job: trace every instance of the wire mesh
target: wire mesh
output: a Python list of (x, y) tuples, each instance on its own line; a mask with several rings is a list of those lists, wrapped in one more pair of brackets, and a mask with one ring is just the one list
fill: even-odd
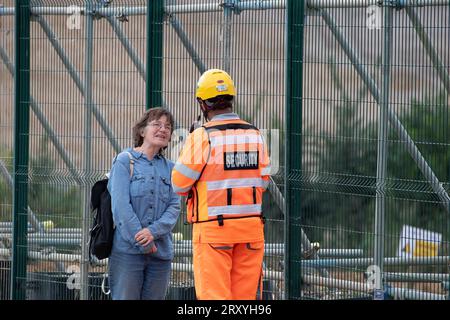
[[(162, 102), (175, 116), (176, 128), (166, 156), (175, 161), (190, 126), (200, 113), (194, 97), (196, 82), (203, 71), (209, 68), (222, 68), (230, 72), (237, 87), (236, 111), (246, 120), (261, 128), (269, 146), (272, 165), (272, 182), (264, 196), (263, 209), (266, 218), (263, 299), (373, 299), (379, 288), (386, 298), (415, 299), (444, 299), (448, 294), (448, 201), (450, 166), (449, 100), (450, 94), (449, 65), (449, 12), (438, 6), (392, 8), (346, 6), (342, 8), (305, 8), (302, 73), (292, 75), (302, 80), (301, 131), (286, 132), (287, 117), (297, 116), (299, 105), (293, 105), (293, 114), (285, 114), (286, 97), (286, 54), (291, 44), (286, 41), (286, 1), (234, 1), (166, 0), (163, 24)], [(30, 39), (31, 63), (28, 194), (27, 299), (110, 299), (101, 289), (107, 267), (104, 260), (94, 267), (80, 264), (91, 219), (88, 202), (90, 186), (109, 170), (113, 157), (124, 148), (131, 145), (131, 127), (146, 107), (147, 1), (43, 1), (30, 1), (33, 10)], [(10, 299), (12, 200), (14, 113), (14, 15), (0, 14), (0, 102), (2, 109), (0, 120), (0, 299)], [(184, 224), (185, 207), (173, 232), (175, 255), (168, 299), (194, 299), (190, 226)], [(302, 242), (285, 244), (285, 184), (298, 200)], [(286, 142), (289, 135), (301, 137), (301, 170), (290, 170), (285, 164)], [(292, 264), (302, 280), (299, 284), (285, 283), (284, 270), (293, 252), (302, 258)], [(299, 296), (284, 295), (288, 286), (300, 286)], [(3, 8), (14, 8), (14, 1), (3, 1)], [(386, 24), (389, 11), (392, 15), (392, 29)], [(383, 124), (387, 124), (386, 136), (382, 137)], [(393, 41), (387, 42), (390, 30)]]
[[(6, 56), (13, 57), (14, 53), (14, 21), (13, 16), (0, 16), (0, 57), (3, 63), (0, 64), (0, 104), (2, 108), (0, 119), (0, 212), (0, 243), (0, 250), (6, 250), (11, 244), (10, 239), (5, 239), (4, 234), (10, 232), (11, 228), (13, 200), (12, 197), (12, 178), (10, 174), (13, 170), (13, 114), (14, 85), (12, 75), (12, 68), (13, 60), (5, 61)], [(9, 278), (11, 266), (9, 261), (4, 258), (4, 252), (0, 257), (0, 279), (2, 279), (0, 286), (0, 300), (8, 299), (10, 295), (10, 283)], [(5, 1), (2, 6), (9, 6), (13, 5), (13, 1)]]
[[(320, 247), (345, 250), (349, 253), (312, 263), (311, 254), (302, 261), (303, 277), (302, 296), (296, 298), (335, 299), (364, 298), (444, 299), (448, 293), (441, 280), (447, 278), (448, 244), (448, 169), (449, 141), (448, 131), (449, 91), (444, 78), (448, 76), (448, 25), (449, 13), (438, 6), (422, 8), (406, 8), (396, 11), (387, 7), (321, 9), (306, 18), (304, 48), (304, 89), (302, 135), (303, 147), (302, 170), (295, 182), (302, 199), (301, 226), (311, 241), (320, 243)], [(388, 10), (392, 10), (392, 41), (386, 40)], [(379, 124), (383, 122), (389, 124), (386, 137), (381, 136)], [(441, 70), (429, 55), (433, 49), (440, 61)], [(383, 163), (387, 166), (385, 176), (380, 175)], [(386, 48), (390, 45), (392, 49), (389, 62)], [(387, 103), (386, 119), (380, 112)], [(326, 267), (327, 275), (320, 274), (320, 266)], [(376, 296), (377, 288), (384, 292), (384, 297)], [(378, 255), (384, 263), (378, 264), (374, 258)], [(429, 43), (425, 45), (424, 37), (428, 37)], [(437, 179), (432, 179), (432, 171)], [(411, 17), (417, 17), (416, 23)]]

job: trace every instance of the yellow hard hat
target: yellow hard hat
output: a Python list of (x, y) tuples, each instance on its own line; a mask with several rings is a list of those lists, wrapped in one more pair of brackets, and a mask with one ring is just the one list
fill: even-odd
[(233, 81), (228, 73), (222, 70), (218, 69), (210, 69), (203, 73), (199, 80), (198, 80), (196, 92), (196, 97), (205, 100), (213, 98), (220, 95), (229, 95), (234, 96), (236, 95), (235, 88)]

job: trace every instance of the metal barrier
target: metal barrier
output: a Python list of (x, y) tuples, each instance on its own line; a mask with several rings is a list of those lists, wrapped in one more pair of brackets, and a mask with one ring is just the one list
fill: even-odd
[[(0, 122), (0, 254), (13, 265), (0, 265), (0, 299), (37, 298), (42, 286), (30, 295), (25, 288), (36, 281), (30, 274), (64, 272), (76, 265), (79, 269), (79, 294), (64, 296), (73, 299), (94, 299), (89, 274), (106, 271), (105, 262), (89, 267), (86, 246), (91, 218), (88, 199), (91, 184), (109, 170), (114, 155), (130, 144), (130, 127), (145, 108), (162, 104), (174, 113), (177, 125), (167, 156), (175, 161), (191, 123), (198, 115), (194, 94), (196, 78), (207, 68), (219, 67), (231, 72), (239, 89), (235, 108), (242, 117), (261, 128), (269, 144), (273, 173), (263, 207), (266, 219), (265, 281), (268, 289), (262, 296), (278, 299), (316, 299), (365, 298), (442, 299), (448, 295), (448, 266), (450, 126), (449, 25), (448, 0), (399, 1), (353, 0), (206, 1), (184, 0), (128, 1), (60, 1), (6, 0), (0, 8), (0, 103), (3, 107)], [(181, 218), (174, 231), (185, 240), (176, 242), (173, 269), (171, 299), (192, 298), (192, 284), (190, 239), (191, 231)], [(434, 292), (421, 289), (423, 284), (442, 283)], [(401, 287), (406, 282), (417, 287), (407, 290)]]

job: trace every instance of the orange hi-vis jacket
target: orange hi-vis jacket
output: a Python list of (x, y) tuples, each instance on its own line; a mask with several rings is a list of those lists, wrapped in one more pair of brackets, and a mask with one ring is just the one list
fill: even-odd
[(205, 243), (239, 243), (264, 240), (261, 206), (262, 202), (262, 195), (268, 185), (270, 171), (268, 151), (262, 136), (257, 128), (242, 120), (234, 113), (229, 113), (216, 116), (209, 122), (189, 135), (178, 160), (172, 172), (172, 184), (175, 192), (181, 195), (187, 195), (187, 221), (194, 224), (193, 242)]

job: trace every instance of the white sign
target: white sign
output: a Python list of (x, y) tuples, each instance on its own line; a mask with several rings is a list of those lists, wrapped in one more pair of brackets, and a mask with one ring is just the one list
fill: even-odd
[(414, 227), (408, 225), (404, 225), (400, 239), (400, 242), (398, 252), (398, 257), (422, 257), (437, 256), (438, 254), (439, 246), (442, 238), (442, 234), (437, 233), (427, 230)]
[(73, 5), (66, 8), (66, 12), (69, 16), (66, 21), (66, 25), (69, 30), (74, 30), (74, 29), (78, 30), (81, 29), (81, 8)]
[(377, 30), (381, 29), (382, 25), (382, 8), (376, 5), (371, 5), (366, 8), (366, 27), (371, 30)]

